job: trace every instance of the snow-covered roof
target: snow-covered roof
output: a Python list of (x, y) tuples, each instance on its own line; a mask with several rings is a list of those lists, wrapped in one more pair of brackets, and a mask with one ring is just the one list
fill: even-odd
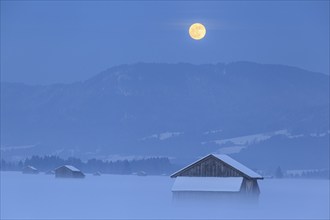
[(73, 171), (80, 172), (80, 170), (75, 167), (71, 165), (64, 165), (65, 167)]
[(245, 166), (237, 161), (233, 159), (227, 155), (223, 154), (212, 154), (212, 155), (229, 165), (243, 173), (251, 178), (262, 178), (262, 176)]
[(30, 169), (34, 170), (38, 170), (36, 168), (30, 165), (29, 165), (25, 167)]
[(55, 169), (56, 170), (62, 167), (67, 167), (65, 168), (72, 170), (70, 171), (78, 172), (82, 172), (80, 170), (75, 167), (71, 165), (65, 165), (61, 166)]
[(181, 177), (177, 177), (172, 188), (172, 191), (188, 191), (209, 192), (239, 192), (242, 184), (243, 178), (241, 177), (187, 177), (179, 176)]
[(237, 170), (239, 171), (250, 178), (263, 179), (263, 177), (257, 173), (240, 163), (233, 159), (227, 155), (223, 154), (210, 154), (192, 163), (176, 172), (171, 175), (171, 177), (176, 177), (178, 173), (179, 173), (189, 168), (195, 164), (196, 163), (208, 157), (209, 157), (213, 156)]

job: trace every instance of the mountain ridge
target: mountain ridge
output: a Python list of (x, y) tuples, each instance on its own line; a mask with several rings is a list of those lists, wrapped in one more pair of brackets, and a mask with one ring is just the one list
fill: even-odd
[(311, 73), (324, 75), (329, 77), (329, 73), (320, 72), (316, 71), (308, 70), (303, 68), (290, 65), (279, 64), (261, 63), (250, 61), (235, 61), (233, 62), (224, 63), (220, 62), (212, 63), (198, 64), (194, 64), (187, 62), (168, 63), (152, 62), (139, 62), (128, 64), (123, 64), (115, 65), (109, 68), (107, 68), (92, 76), (84, 80), (79, 80), (69, 83), (58, 82), (54, 83), (44, 84), (33, 84), (21, 82), (16, 82), (2, 81), (1, 79), (0, 83), (9, 84), (17, 84), (29, 86), (41, 86), (62, 85), (69, 85), (73, 84), (82, 83), (91, 79), (103, 73), (110, 72), (108, 71), (112, 71), (115, 69), (131, 66), (140, 65), (155, 65), (153, 64), (160, 65), (177, 65), (179, 64), (195, 66), (207, 66), (222, 65), (226, 66), (227, 65), (238, 64), (242, 63), (262, 65), (269, 66), (274, 66), (286, 68), (289, 68), (301, 71), (306, 71)]
[[(158, 155), (182, 158), (187, 156), (194, 157), (218, 150), (217, 144), (210, 143), (205, 146), (200, 143), (208, 141), (203, 132), (211, 130), (222, 130), (222, 132), (212, 135), (217, 139), (227, 139), (246, 135), (286, 129), (292, 133), (309, 134), (315, 132), (327, 132), (329, 117), (329, 75), (311, 72), (299, 68), (270, 64), (260, 64), (248, 62), (226, 63), (196, 65), (183, 63), (175, 64), (140, 63), (113, 67), (85, 81), (67, 84), (58, 84), (35, 86), (7, 83), (1, 82), (1, 128), (1, 145), (22, 145), (40, 143), (46, 152), (52, 152), (58, 149), (76, 149), (82, 153), (99, 149), (102, 155), (118, 154), (127, 155), (137, 154), (144, 155)], [(158, 140), (154, 138), (141, 142), (142, 138), (157, 134)], [(328, 143), (325, 139), (322, 143), (324, 153), (328, 151)], [(244, 150), (236, 156), (246, 154)]]

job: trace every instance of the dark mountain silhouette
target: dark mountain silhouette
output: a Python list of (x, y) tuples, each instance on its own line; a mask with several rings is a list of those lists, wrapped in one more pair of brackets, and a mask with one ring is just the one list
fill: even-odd
[[(126, 155), (167, 156), (188, 160), (223, 148), (242, 147), (241, 153), (232, 155), (248, 161), (257, 161), (256, 158), (263, 158), (263, 164), (255, 163), (254, 166), (273, 165), (269, 161), (284, 168), (278, 160), (285, 161), (287, 167), (300, 166), (309, 154), (315, 153), (315, 166), (325, 167), (328, 162), (329, 140), (329, 75), (312, 72), (293, 67), (278, 65), (267, 65), (248, 62), (237, 62), (228, 64), (203, 65), (179, 64), (159, 64), (143, 63), (113, 67), (86, 81), (69, 84), (57, 84), (45, 86), (34, 86), (16, 83), (1, 83), (1, 144), (4, 155), (45, 153), (66, 152), (88, 156)], [(249, 135), (248, 142), (230, 139)], [(274, 157), (268, 153), (273, 152)]]

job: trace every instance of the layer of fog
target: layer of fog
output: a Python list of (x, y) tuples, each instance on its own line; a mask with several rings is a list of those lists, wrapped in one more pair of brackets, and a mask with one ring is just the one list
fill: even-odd
[(226, 219), (231, 218), (288, 219), (292, 218), (305, 219), (329, 218), (329, 180), (279, 179), (267, 179), (259, 181), (261, 192), (258, 204), (246, 205), (235, 203), (220, 203), (203, 201), (195, 203), (191, 202), (183, 203), (173, 202), (171, 188), (175, 180), (165, 176), (103, 175), (99, 176), (87, 175), (85, 179), (57, 179), (52, 175), (46, 175), (42, 173), (37, 175), (25, 175), (18, 172), (1, 172), (1, 219), (25, 218), (34, 219), (63, 218), (68, 219), (77, 218), (81, 219), (114, 218), (152, 219), (169, 218), (194, 218), (203, 219), (207, 218)]

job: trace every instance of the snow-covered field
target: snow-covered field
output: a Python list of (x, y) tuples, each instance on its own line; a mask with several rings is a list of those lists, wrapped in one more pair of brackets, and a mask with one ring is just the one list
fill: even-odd
[(53, 176), (41, 174), (35, 175), (25, 175), (18, 172), (1, 172), (1, 219), (19, 219), (23, 218), (34, 219), (64, 219), (94, 219), (101, 218), (105, 219), (118, 218), (144, 219), (149, 218), (153, 219), (176, 218), (196, 218), (200, 219), (211, 218), (219, 219), (223, 218), (278, 219), (282, 218), (287, 219), (293, 218), (297, 219), (329, 219), (329, 180), (278, 179), (267, 179), (259, 181), (261, 192), (258, 206), (238, 206), (234, 205), (224, 207), (218, 204), (197, 206), (177, 204), (172, 202), (171, 188), (174, 180), (166, 176), (107, 175), (97, 176), (87, 175), (85, 179), (57, 179)]

